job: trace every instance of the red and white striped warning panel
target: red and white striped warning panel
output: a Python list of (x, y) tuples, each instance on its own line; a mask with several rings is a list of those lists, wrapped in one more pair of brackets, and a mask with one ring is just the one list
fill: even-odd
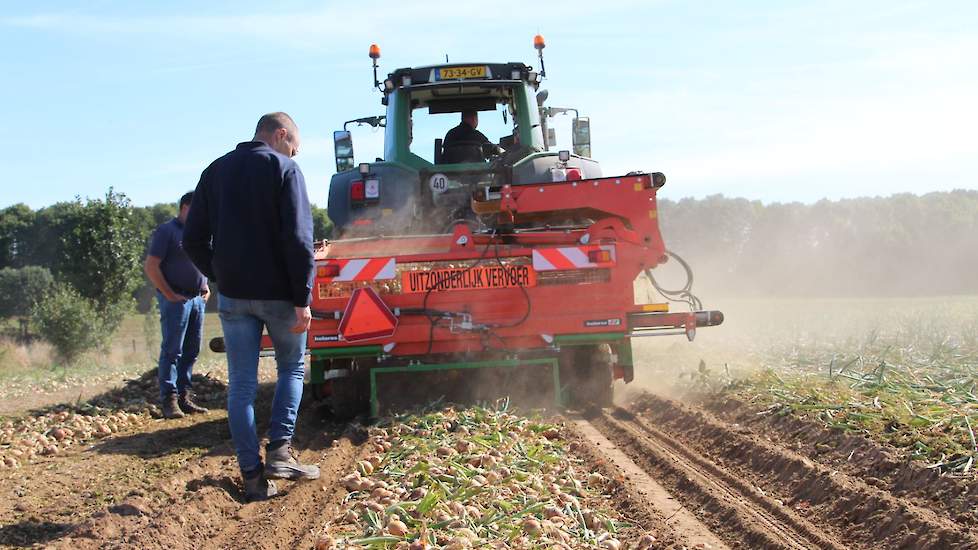
[(317, 264), (317, 277), (327, 282), (339, 282), (368, 281), (392, 279), (396, 277), (396, 263), (395, 258), (372, 258), (368, 259), (342, 259), (330, 260)]
[(585, 245), (581, 246), (553, 248), (534, 249), (532, 255), (533, 268), (537, 271), (551, 271), (611, 267), (615, 265), (616, 258), (614, 245)]

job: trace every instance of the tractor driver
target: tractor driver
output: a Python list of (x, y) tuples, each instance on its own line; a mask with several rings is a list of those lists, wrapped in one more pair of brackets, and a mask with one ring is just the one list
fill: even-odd
[(459, 125), (449, 130), (446, 135), (443, 142), (443, 152), (442, 161), (446, 164), (470, 162), (483, 162), (486, 157), (483, 146), (491, 143), (487, 137), (477, 130), (478, 122), (478, 112), (474, 110), (468, 110), (461, 113), (461, 121)]

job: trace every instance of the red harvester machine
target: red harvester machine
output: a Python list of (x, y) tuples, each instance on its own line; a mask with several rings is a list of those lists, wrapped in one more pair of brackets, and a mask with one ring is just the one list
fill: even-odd
[[(572, 109), (544, 106), (548, 93), (538, 89), (543, 77), (543, 39), (537, 36), (541, 72), (521, 63), (469, 63), (398, 69), (381, 83), (375, 78), (379, 47), (371, 46), (375, 83), (382, 93), (387, 114), (352, 120), (334, 135), (338, 171), (330, 185), (329, 214), (342, 238), (322, 243), (316, 252), (317, 271), (312, 300), (314, 318), (308, 339), (311, 367), (310, 383), (316, 395), (329, 399), (336, 415), (349, 416), (368, 409), (375, 416), (394, 406), (442, 396), (449, 400), (489, 399), (501, 395), (524, 396), (544, 392), (559, 404), (610, 403), (614, 380), (633, 381), (632, 338), (654, 335), (684, 335), (692, 340), (698, 327), (720, 325), (723, 314), (704, 310), (689, 292), (665, 296), (689, 303), (691, 310), (671, 312), (667, 303), (641, 303), (636, 298), (635, 281), (670, 258), (659, 230), (655, 193), (666, 183), (662, 173), (634, 173), (603, 178), (598, 163), (590, 158), (590, 122)], [(449, 144), (416, 139), (428, 122), (440, 132), (458, 122), (458, 113), (475, 110), (487, 121), (500, 112), (506, 132), (497, 143), (468, 144), (470, 157), (464, 162), (446, 162)], [(354, 165), (349, 123), (385, 127), (385, 159)], [(573, 151), (554, 151), (555, 134), (547, 123), (556, 115), (573, 111)]]

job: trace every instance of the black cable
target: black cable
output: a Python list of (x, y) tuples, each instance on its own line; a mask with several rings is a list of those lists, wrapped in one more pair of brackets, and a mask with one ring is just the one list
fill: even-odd
[(433, 346), (434, 331), (441, 318), (436, 316), (428, 315), (427, 317), (429, 321), (429, 333), (427, 349), (425, 355), (428, 356), (431, 354)]
[(512, 328), (518, 326), (526, 321), (530, 316), (532, 309), (531, 300), (525, 286), (521, 284), (518, 280), (514, 281), (515, 276), (510, 274), (506, 269), (500, 258), (498, 248), (498, 241), (495, 245), (495, 260), (503, 271), (504, 275), (508, 282), (515, 282), (522, 292), (527, 306), (526, 310), (522, 318), (517, 322), (507, 325), (501, 325), (497, 324), (491, 325), (491, 328)]
[[(495, 231), (493, 231), (480, 257), (476, 259), (476, 261), (465, 268), (464, 270), (454, 273), (442, 282), (448, 283), (460, 278), (479, 265), (485, 259), (489, 249), (493, 243), (497, 235)], [(438, 281), (427, 288), (422, 302), (422, 310), (427, 310), (427, 302), (430, 295), (438, 285)]]
[(501, 347), (492, 348), (499, 351), (510, 352), (514, 351), (508, 347), (505, 340), (497, 334), (490, 328), (486, 328), (482, 333), (483, 339), (483, 347), (486, 349), (490, 349), (489, 338), (494, 338), (501, 343)]
[(687, 276), (686, 282), (682, 288), (677, 290), (668, 290), (659, 285), (652, 273), (651, 269), (645, 269), (646, 274), (654, 288), (665, 298), (669, 301), (687, 304), (691, 310), (702, 310), (702, 301), (692, 293), (693, 275), (692, 269), (686, 261), (677, 254), (666, 249), (665, 253), (679, 262), (685, 271)]
[[(427, 308), (427, 303), (430, 296), (439, 283), (435, 280), (426, 290), (422, 303), (421, 313), (425, 315), (429, 320), (430, 326), (427, 350), (425, 355), (429, 355), (432, 351), (433, 345), (434, 331), (436, 326), (447, 313), (441, 312), (434, 313)], [(460, 278), (479, 265), (485, 259), (490, 247), (493, 243), (497, 235), (495, 229), (491, 234), (490, 238), (478, 259), (461, 271), (454, 273), (444, 280), (444, 283), (448, 283)]]
[[(501, 259), (498, 247), (500, 243), (496, 240), (497, 234), (494, 230), (480, 256), (463, 270), (452, 274), (442, 283), (448, 283), (460, 278), (479, 265), (485, 260), (491, 246), (494, 251), (494, 259), (501, 269), (507, 282), (515, 282), (523, 295), (527, 307), (523, 315), (518, 321), (508, 324), (498, 324), (486, 325), (486, 333), (495, 337), (504, 345), (503, 349), (507, 350), (504, 339), (493, 333), (491, 329), (506, 328), (512, 328), (520, 325), (528, 319), (532, 311), (532, 302), (528, 292), (523, 284), (512, 274), (506, 268)], [(419, 313), (424, 314), (429, 320), (429, 335), (426, 355), (431, 354), (433, 347), (434, 331), (438, 324), (453, 313), (429, 310), (426, 304), (429, 297), (439, 283), (437, 282), (430, 285), (426, 291), (422, 303), (422, 307)]]

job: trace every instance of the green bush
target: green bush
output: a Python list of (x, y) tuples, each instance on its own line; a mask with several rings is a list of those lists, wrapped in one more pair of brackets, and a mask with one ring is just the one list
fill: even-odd
[(311, 205), (314, 233), (314, 240), (319, 241), (330, 238), (332, 237), (333, 229), (333, 225), (327, 214), (327, 209)]
[(140, 261), (144, 245), (130, 201), (125, 195), (110, 189), (104, 199), (89, 199), (85, 202), (78, 201), (71, 230), (62, 236), (63, 246), (63, 256), (58, 265), (58, 273), (80, 293), (102, 317), (107, 332), (113, 332), (133, 305), (132, 293), (143, 281)]
[(50, 292), (33, 307), (33, 319), (42, 337), (51, 344), (62, 361), (67, 365), (74, 364), (82, 354), (93, 349), (104, 346), (110, 333), (106, 328), (103, 316), (90, 300), (86, 299), (70, 286), (57, 283)]
[(36, 266), (27, 266), (19, 269), (11, 268), (0, 269), (0, 319), (17, 317), (24, 318), (29, 318), (33, 307), (50, 291), (54, 283), (53, 276), (47, 268)]

